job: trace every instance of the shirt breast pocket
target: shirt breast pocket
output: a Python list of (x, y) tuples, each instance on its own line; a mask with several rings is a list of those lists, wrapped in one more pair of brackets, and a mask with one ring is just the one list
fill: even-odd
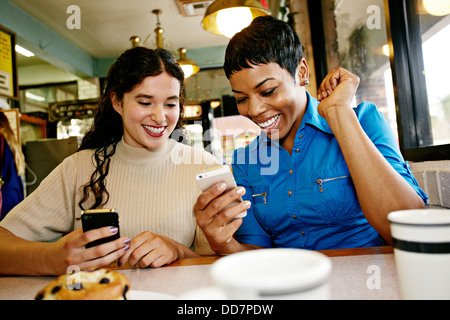
[(271, 223), (268, 220), (270, 216), (269, 211), (270, 211), (269, 198), (269, 185), (253, 185), (251, 187), (252, 193), (253, 209), (256, 217), (259, 222), (263, 227), (267, 226), (267, 223)]
[(353, 183), (349, 172), (347, 166), (342, 166), (314, 173), (313, 176), (314, 204), (319, 214), (325, 219), (329, 221), (338, 220), (344, 220), (351, 219), (357, 215), (360, 211), (359, 203)]

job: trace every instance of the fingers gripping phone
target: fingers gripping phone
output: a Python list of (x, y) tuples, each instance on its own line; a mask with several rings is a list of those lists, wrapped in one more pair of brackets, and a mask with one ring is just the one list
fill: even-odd
[[(210, 188), (215, 184), (220, 182), (224, 182), (227, 186), (226, 191), (230, 190), (237, 187), (237, 186), (230, 168), (228, 165), (222, 165), (222, 166), (210, 168), (210, 169), (200, 172), (196, 175), (196, 179), (201, 190), (203, 192)], [(226, 208), (234, 206), (242, 201), (242, 197), (240, 200), (236, 200), (229, 204)], [(247, 214), (246, 210), (234, 217), (237, 218), (244, 218)]]
[[(90, 209), (82, 211), (81, 215), (82, 227), (84, 232), (91, 230), (109, 226), (119, 228), (119, 215), (117, 209)], [(118, 232), (112, 236), (96, 240), (91, 242), (86, 245), (86, 248), (88, 248), (112, 241), (116, 239), (120, 238), (120, 233), (118, 229)]]

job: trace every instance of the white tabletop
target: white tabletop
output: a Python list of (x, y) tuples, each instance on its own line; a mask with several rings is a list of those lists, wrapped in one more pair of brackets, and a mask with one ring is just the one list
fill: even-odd
[[(331, 257), (332, 265), (332, 271), (330, 280), (331, 299), (346, 300), (362, 300), (367, 299), (371, 300), (388, 299), (400, 299), (398, 282), (393, 253), (351, 256)], [(144, 291), (160, 295), (160, 298), (171, 298), (176, 299), (189, 291), (213, 285), (209, 273), (210, 265), (200, 265), (165, 267), (156, 269), (138, 269), (118, 270), (129, 278), (131, 285), (131, 290), (140, 292)], [(0, 277), (0, 300), (24, 300), (33, 299), (38, 291), (49, 283), (54, 277), (5, 277)]]

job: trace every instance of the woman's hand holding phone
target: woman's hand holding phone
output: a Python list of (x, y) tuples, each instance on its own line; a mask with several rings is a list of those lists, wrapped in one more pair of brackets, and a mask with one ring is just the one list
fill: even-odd
[[(232, 237), (242, 223), (242, 218), (236, 218), (236, 216), (250, 208), (250, 201), (239, 201), (245, 192), (245, 188), (241, 187), (234, 188), (227, 192), (227, 185), (223, 182), (219, 182), (202, 193), (198, 198), (194, 207), (194, 211), (197, 223), (203, 231), (210, 244), (212, 250), (219, 254), (225, 254), (244, 250), (242, 246)], [(229, 205), (238, 200), (238, 204), (230, 207)]]
[[(225, 207), (226, 208), (237, 206), (243, 201), (240, 196), (245, 193), (245, 188), (238, 188), (234, 179), (231, 169), (228, 165), (222, 165), (208, 169), (201, 172), (196, 175), (196, 179), (200, 188), (203, 193), (215, 185), (218, 185), (218, 183), (224, 183), (221, 186), (225, 188), (226, 191), (236, 190), (239, 197), (234, 198), (232, 202), (228, 203)], [(234, 218), (244, 218), (247, 213), (246, 211), (247, 207), (245, 207), (239, 214), (234, 216)]]
[(67, 272), (67, 268), (71, 266), (76, 266), (82, 270), (97, 267), (103, 267), (108, 265), (123, 256), (129, 248), (130, 239), (126, 237), (121, 237), (115, 240), (96, 246), (90, 248), (86, 248), (87, 244), (100, 239), (110, 237), (119, 231), (115, 228), (108, 226), (83, 232), (82, 228), (77, 229), (63, 237), (54, 243), (54, 250), (51, 258), (53, 265), (57, 270), (56, 274), (61, 274)]

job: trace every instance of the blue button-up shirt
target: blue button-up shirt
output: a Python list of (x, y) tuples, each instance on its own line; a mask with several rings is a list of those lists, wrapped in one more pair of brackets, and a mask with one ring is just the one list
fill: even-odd
[[(237, 184), (246, 188), (244, 199), (251, 201), (252, 205), (235, 235), (239, 242), (266, 247), (284, 247), (314, 249), (314, 250), (359, 247), (384, 245), (383, 241), (376, 230), (368, 223), (361, 209), (349, 171), (337, 141), (326, 121), (317, 111), (318, 101), (308, 94), (308, 103), (306, 111), (297, 133), (291, 155), (276, 142), (271, 140), (263, 133), (245, 148), (238, 149), (234, 152), (232, 168)], [(419, 187), (411, 172), (408, 164), (404, 161), (398, 148), (397, 141), (389, 125), (373, 103), (362, 102), (355, 110), (361, 126), (378, 149), (393, 167), (416, 191), (426, 203), (428, 197)]]

